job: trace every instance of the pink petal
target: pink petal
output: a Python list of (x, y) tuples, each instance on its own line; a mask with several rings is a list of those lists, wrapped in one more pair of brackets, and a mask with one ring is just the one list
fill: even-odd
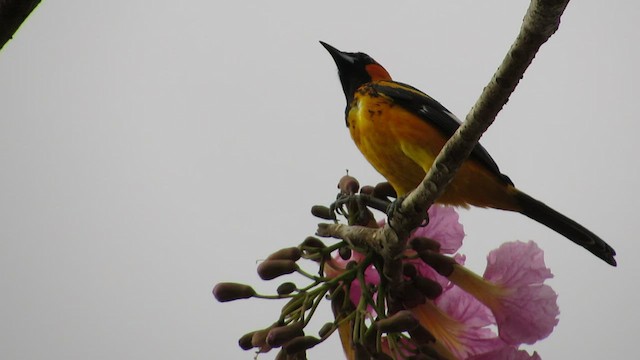
[(508, 346), (503, 348), (490, 352), (482, 354), (469, 357), (467, 360), (541, 360), (540, 356), (535, 352), (531, 356), (524, 350), (519, 350), (512, 346)]
[(492, 351), (506, 345), (488, 326), (495, 325), (495, 320), (490, 310), (475, 298), (457, 286), (453, 286), (436, 299), (436, 305), (453, 319), (464, 325), (465, 331), (459, 335), (459, 341), (464, 350), (458, 349), (449, 349), (460, 357)]
[(512, 287), (541, 283), (545, 280), (554, 277), (544, 262), (544, 253), (532, 240), (527, 243), (517, 241), (502, 244), (498, 249), (491, 251), (487, 257), (487, 267), (484, 274), (484, 278), (493, 282)]
[(438, 307), (455, 319), (467, 325), (477, 327), (482, 327), (496, 324), (495, 319), (489, 309), (474, 297), (457, 286), (453, 286), (445, 291), (435, 301)]
[(515, 345), (523, 343), (532, 344), (539, 340), (547, 337), (558, 323), (557, 317), (559, 313), (559, 309), (556, 302), (558, 296), (549, 285), (537, 284), (517, 288), (513, 293), (501, 299), (499, 309), (493, 309), (497, 322), (500, 336), (505, 342)]
[(427, 226), (416, 229), (411, 237), (428, 237), (441, 243), (441, 252), (447, 254), (454, 254), (461, 246), (465, 235), (463, 227), (459, 220), (459, 216), (453, 207), (433, 205), (428, 209), (429, 221)]
[[(441, 252), (447, 254), (454, 254), (461, 246), (465, 235), (463, 226), (459, 221), (459, 216), (453, 207), (446, 206), (442, 206), (434, 204), (429, 208), (427, 212), (429, 216), (429, 223), (424, 227), (420, 227), (414, 231), (410, 238), (421, 237), (426, 237), (438, 241), (441, 245)], [(378, 226), (384, 226), (385, 220), (378, 221)]]

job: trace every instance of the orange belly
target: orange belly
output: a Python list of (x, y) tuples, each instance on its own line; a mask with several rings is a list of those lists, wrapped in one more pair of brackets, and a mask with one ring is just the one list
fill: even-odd
[[(372, 96), (357, 94), (355, 103), (348, 115), (349, 128), (352, 138), (365, 157), (391, 184), (399, 195), (406, 194), (418, 186), (447, 140), (445, 136), (432, 125), (399, 106), (395, 105), (382, 95)], [(513, 196), (515, 189), (476, 161), (468, 160), (462, 166), (441, 197), (437, 199), (438, 203), (457, 206), (469, 206), (490, 207), (508, 210), (517, 210), (518, 206)]]

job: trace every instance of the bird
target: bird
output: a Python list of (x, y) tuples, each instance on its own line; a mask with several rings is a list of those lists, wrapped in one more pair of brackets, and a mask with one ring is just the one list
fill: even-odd
[[(432, 97), (412, 86), (393, 80), (386, 69), (367, 54), (360, 52), (343, 52), (320, 40), (337, 65), (339, 79), (346, 99), (345, 120), (352, 139), (365, 158), (391, 185), (399, 196), (406, 195), (420, 184), (443, 146), (461, 124), (456, 116)], [(589, 251), (610, 265), (616, 266), (615, 250), (598, 236), (578, 223), (516, 188), (508, 176), (501, 173), (496, 163), (483, 146), (478, 143), (436, 203), (450, 206), (492, 208), (520, 213), (548, 227)]]

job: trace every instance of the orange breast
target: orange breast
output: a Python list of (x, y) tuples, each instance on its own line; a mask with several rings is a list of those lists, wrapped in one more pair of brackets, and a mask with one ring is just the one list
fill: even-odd
[(401, 143), (395, 134), (396, 122), (403, 121), (397, 114), (398, 108), (391, 105), (388, 100), (381, 96), (373, 97), (357, 94), (355, 98), (355, 103), (349, 113), (348, 120), (351, 137), (365, 157), (381, 175), (385, 177), (399, 194), (404, 194), (415, 188), (425, 175), (424, 168), (405, 155)]

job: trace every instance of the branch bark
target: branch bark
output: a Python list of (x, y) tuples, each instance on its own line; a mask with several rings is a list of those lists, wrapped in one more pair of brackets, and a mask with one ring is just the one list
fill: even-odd
[[(519, 33), (496, 72), (466, 117), (465, 121), (447, 143), (437, 157), (421, 184), (405, 198), (389, 220), (388, 225), (372, 233), (358, 233), (359, 237), (365, 236), (369, 239), (358, 239), (363, 244), (369, 244), (379, 240), (383, 243), (370, 247), (385, 258), (385, 274), (392, 282), (401, 280), (400, 267), (395, 264), (397, 257), (404, 249), (409, 235), (425, 219), (426, 211), (443, 192), (457, 171), (470, 154), (482, 135), (492, 123), (511, 95), (541, 46), (556, 32), (560, 24), (560, 18), (570, 0), (532, 0), (526, 13)], [(336, 229), (334, 224), (328, 224), (318, 234), (340, 237), (340, 235), (354, 235), (343, 229)]]
[(0, 0), (0, 51), (8, 41), (9, 41), (20, 26), (40, 2), (40, 0)]

